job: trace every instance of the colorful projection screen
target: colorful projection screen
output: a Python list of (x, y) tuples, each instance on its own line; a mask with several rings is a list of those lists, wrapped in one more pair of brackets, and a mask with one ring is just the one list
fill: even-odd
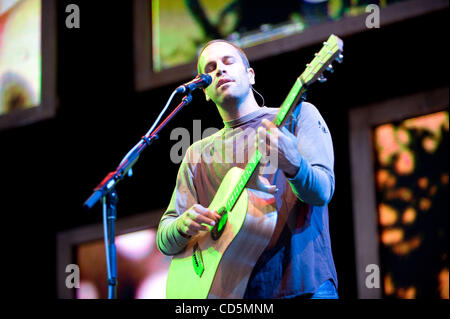
[(302, 32), (312, 26), (326, 22), (339, 20), (343, 18), (366, 14), (366, 9), (369, 4), (375, 4), (382, 8), (397, 2), (406, 2), (406, 0), (384, 0), (376, 1), (354, 0), (335, 0), (331, 1), (323, 0), (280, 0), (276, 1), (268, 0), (260, 0), (256, 3), (252, 1), (234, 0), (151, 0), (152, 22), (152, 43), (153, 51), (152, 58), (153, 72), (159, 72), (177, 66), (189, 63), (196, 59), (197, 51), (203, 44), (210, 40), (220, 38), (229, 40), (243, 48), (246, 48)]
[(8, 114), (35, 107), (41, 105), (41, 91), (42, 87), (41, 78), (42, 67), (41, 46), (41, 0), (0, 0), (0, 117)]
[[(165, 299), (165, 292), (166, 280), (171, 258), (160, 253), (156, 246), (156, 228), (149, 228), (139, 231), (125, 234), (117, 236), (115, 241), (117, 253), (118, 280), (117, 295), (118, 299)], [(76, 256), (76, 262), (80, 268), (80, 288), (76, 290), (76, 299), (106, 299), (108, 295), (105, 249), (105, 245), (102, 239), (78, 245), (75, 252)]]
[(448, 152), (449, 115), (447, 110), (423, 116), (412, 118), (399, 122), (380, 125), (374, 129), (376, 168), (376, 179), (381, 269), (383, 273), (385, 298), (449, 298), (448, 231), (448, 199), (449, 187)]

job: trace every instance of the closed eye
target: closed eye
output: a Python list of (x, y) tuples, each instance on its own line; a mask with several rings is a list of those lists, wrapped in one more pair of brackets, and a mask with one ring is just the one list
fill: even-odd
[[(210, 73), (212, 72), (216, 69), (217, 65), (216, 62), (212, 61), (208, 63), (207, 63), (204, 69), (205, 74), (206, 73)], [(235, 63), (236, 59), (235, 57), (231, 56), (225, 56), (221, 58), (223, 64), (228, 65)]]
[(229, 65), (234, 63), (235, 62), (235, 58), (232, 56), (224, 56), (222, 60), (224, 64)]
[(205, 67), (204, 71), (207, 73), (210, 73), (215, 70), (216, 66), (216, 63), (215, 62), (212, 62), (208, 63)]

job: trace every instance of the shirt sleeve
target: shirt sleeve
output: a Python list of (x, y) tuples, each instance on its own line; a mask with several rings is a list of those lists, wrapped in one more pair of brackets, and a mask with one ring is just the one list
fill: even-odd
[(174, 190), (168, 207), (160, 221), (157, 232), (157, 247), (164, 255), (174, 255), (182, 251), (190, 239), (182, 236), (176, 226), (177, 219), (188, 209), (197, 202), (197, 196), (193, 178), (193, 174), (189, 159), (192, 150), (189, 148), (180, 166), (177, 177), (176, 185)]
[(335, 186), (334, 168), (334, 158), (332, 140), (329, 130), (324, 120), (315, 106), (311, 103), (303, 102), (301, 110), (297, 120), (295, 131), (298, 142), (298, 148), (301, 156), (300, 161), (300, 166), (296, 176), (288, 179), (292, 189), (296, 196), (301, 200), (309, 204), (316, 206), (323, 206), (328, 204), (333, 195)]

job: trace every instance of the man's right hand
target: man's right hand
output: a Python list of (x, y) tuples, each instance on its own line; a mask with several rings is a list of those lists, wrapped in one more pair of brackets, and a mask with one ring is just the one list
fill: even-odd
[(221, 216), (215, 211), (210, 210), (206, 208), (199, 204), (196, 204), (186, 211), (178, 218), (177, 223), (177, 229), (183, 236), (188, 237), (197, 235), (200, 231), (204, 231), (208, 230), (208, 227), (202, 224), (213, 226), (220, 220)]

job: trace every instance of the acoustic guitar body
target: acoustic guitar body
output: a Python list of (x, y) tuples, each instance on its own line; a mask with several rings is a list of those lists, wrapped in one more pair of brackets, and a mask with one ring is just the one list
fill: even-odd
[[(245, 292), (249, 277), (256, 262), (268, 244), (274, 231), (277, 219), (275, 200), (273, 196), (267, 193), (251, 189), (244, 189), (232, 210), (228, 213), (226, 223), (218, 239), (213, 239), (211, 231), (203, 231), (189, 241), (186, 247), (181, 253), (174, 255), (170, 266), (167, 280), (166, 293), (167, 298), (174, 299), (234, 298), (242, 298)], [(236, 167), (229, 170), (225, 176), (209, 208), (218, 211), (225, 206), (227, 200), (231, 195), (242, 175), (242, 170)]]

